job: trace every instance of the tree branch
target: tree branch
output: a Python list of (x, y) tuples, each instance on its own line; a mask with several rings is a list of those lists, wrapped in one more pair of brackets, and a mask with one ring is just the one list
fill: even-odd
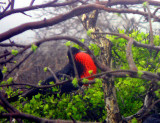
[(57, 7), (69, 5), (74, 3), (78, 1), (76, 0), (71, 0), (67, 2), (59, 3), (54, 3), (58, 1), (56, 0), (55, 0), (44, 4), (31, 6), (22, 8), (14, 9), (15, 10), (4, 11), (4, 12), (0, 14), (0, 20), (3, 18), (12, 14), (24, 12), (33, 10), (41, 8), (50, 7)]
[(126, 56), (130, 69), (133, 70), (138, 71), (138, 70), (134, 62), (132, 52), (132, 48), (133, 40), (134, 39), (130, 38), (127, 45), (126, 50)]
[[(149, 33), (150, 39), (150, 43), (152, 47), (154, 44), (153, 39), (154, 41), (153, 36), (152, 23), (151, 18), (151, 14), (148, 3), (147, 2), (147, 6), (146, 7), (148, 11), (148, 18), (150, 29)], [(154, 13), (153, 15), (155, 15)]]
[[(96, 9), (104, 10), (108, 12), (121, 13), (126, 13), (139, 14), (144, 16), (148, 16), (148, 13), (139, 11), (137, 10), (123, 9), (125, 10), (121, 9), (121, 10), (113, 8), (108, 8), (103, 5), (93, 4), (90, 4), (86, 5), (80, 6), (72, 10), (71, 11), (64, 14), (59, 15), (55, 17), (48, 19), (40, 20), (42, 21), (32, 22), (26, 23), (11, 29), (10, 30), (5, 32), (1, 34), (0, 35), (0, 42), (1, 42), (16, 35), (21, 33), (27, 30), (31, 29), (35, 29), (42, 28), (47, 26), (51, 26), (66, 20), (76, 16), (78, 16), (84, 13), (86, 13)], [(158, 17), (152, 14), (151, 17), (153, 17), (159, 21), (160, 21), (160, 17)]]

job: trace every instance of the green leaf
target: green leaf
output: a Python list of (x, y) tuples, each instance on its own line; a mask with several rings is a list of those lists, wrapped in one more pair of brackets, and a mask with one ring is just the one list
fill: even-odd
[(1, 85), (6, 84), (6, 81), (3, 81), (0, 83)]
[(94, 55), (97, 56), (99, 55), (101, 51), (98, 45), (96, 44), (90, 43), (90, 46), (88, 46), (90, 50), (91, 49), (94, 53)]
[(129, 77), (129, 74), (126, 74), (127, 77)]
[(49, 67), (44, 67), (44, 72), (47, 72), (48, 68)]
[(146, 63), (146, 61), (145, 62), (144, 60), (139, 62), (143, 65), (147, 64)]
[(40, 98), (41, 94), (37, 93), (39, 94), (35, 95), (35, 98), (38, 99)]
[(71, 41), (68, 41), (64, 44), (67, 46), (71, 46)]
[(12, 49), (11, 52), (11, 54), (16, 56), (18, 54), (18, 50), (16, 50)]
[(67, 115), (69, 117), (73, 114), (70, 112), (68, 112)]
[(91, 76), (93, 74), (93, 70), (89, 70), (88, 72)]
[(41, 85), (42, 81), (41, 79), (38, 83), (39, 87)]
[(85, 39), (80, 39), (80, 40), (83, 44), (85, 41)]
[(139, 71), (137, 72), (139, 77), (141, 77), (143, 74), (143, 72), (141, 71)]
[(52, 81), (48, 83), (51, 85), (56, 84), (53, 82), (55, 81)]
[(89, 80), (84, 78), (82, 81), (84, 83), (88, 83)]
[(124, 30), (118, 29), (119, 33), (121, 34), (125, 34), (125, 30), (123, 29)]
[(160, 97), (160, 89), (158, 90), (157, 90), (154, 92), (159, 99)]
[(72, 110), (75, 112), (77, 112), (77, 108), (73, 106), (72, 105)]
[(7, 72), (7, 68), (8, 67), (4, 66), (3, 67), (2, 73), (5, 74)]
[(95, 31), (92, 29), (90, 29), (87, 31), (87, 35), (90, 36), (91, 36), (91, 33)]
[(148, 4), (147, 0), (146, 2), (143, 2), (143, 6), (146, 8)]
[(96, 78), (95, 81), (97, 83), (102, 83), (102, 79), (100, 79)]
[(72, 84), (76, 87), (78, 87), (78, 82), (77, 78), (75, 78), (72, 80)]
[(13, 77), (9, 77), (10, 78), (6, 81), (10, 84), (13, 80)]
[(18, 61), (14, 61), (15, 65), (17, 62)]
[(145, 87), (144, 86), (140, 86), (140, 92), (144, 92), (145, 91)]
[(32, 51), (36, 52), (36, 50), (38, 47), (34, 44), (32, 44), (31, 47)]
[(46, 110), (50, 107), (48, 106), (50, 105), (46, 104), (45, 103), (44, 110)]

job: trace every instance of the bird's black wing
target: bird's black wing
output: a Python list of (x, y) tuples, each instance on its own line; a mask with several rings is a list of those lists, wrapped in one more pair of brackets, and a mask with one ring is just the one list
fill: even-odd
[[(52, 91), (52, 88), (44, 89), (40, 89), (34, 88), (30, 90), (29, 91), (22, 95), (22, 97), (28, 97), (29, 99), (33, 97), (31, 96), (37, 95), (39, 93), (44, 95), (47, 94), (51, 94), (49, 95), (54, 94), (56, 93)], [(66, 79), (66, 75), (73, 76), (74, 72), (73, 74), (73, 68), (71, 64), (67, 64), (65, 67), (60, 70), (61, 71), (56, 72), (56, 75), (58, 79), (63, 81), (64, 80)], [(48, 85), (52, 84), (49, 82), (53, 82), (56, 83), (56, 79), (52, 76), (46, 79), (46, 80), (41, 83), (41, 85)], [(64, 86), (63, 84), (62, 88)]]
[[(67, 78), (67, 76), (74, 77), (75, 76), (74, 69), (72, 64), (67, 64), (65, 67), (56, 73), (57, 78), (61, 81), (68, 79)], [(66, 83), (62, 85), (61, 84), (60, 91), (61, 89), (60, 94), (61, 95), (64, 93), (68, 94), (69, 93), (75, 90), (78, 90), (78, 87), (73, 86), (72, 82), (70, 81), (71, 82)], [(45, 82), (41, 83), (44, 85), (49, 85), (49, 82), (54, 81), (55, 83), (55, 78), (53, 77), (48, 78)]]
[[(47, 94), (51, 95), (56, 93), (58, 92), (53, 92), (51, 88), (45, 89), (43, 89), (33, 88), (23, 93), (21, 96), (30, 99), (35, 95), (39, 94), (37, 93), (43, 94), (45, 94), (43, 95)], [(66, 77), (69, 76), (74, 76), (74, 72), (73, 67), (72, 65), (68, 63), (65, 67), (60, 70), (61, 71), (56, 72), (56, 75), (59, 80), (62, 81), (68, 78)], [(77, 90), (78, 88), (73, 86), (71, 82), (69, 82), (64, 84), (59, 88), (61, 89), (60, 94), (67, 93), (68, 93), (74, 90)], [(51, 76), (41, 83), (41, 85), (50, 85), (50, 82), (52, 82), (56, 83), (55, 78), (52, 76)], [(17, 95), (13, 97), (6, 99), (10, 102), (13, 102), (18, 100), (19, 96), (20, 95)]]

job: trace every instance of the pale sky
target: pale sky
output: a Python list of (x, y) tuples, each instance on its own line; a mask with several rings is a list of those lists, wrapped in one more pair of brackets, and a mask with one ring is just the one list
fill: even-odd
[[(4, 17), (1, 21), (0, 19), (0, 33), (2, 33), (12, 28), (25, 23), (28, 22), (36, 21), (37, 19), (29, 17), (25, 15), (21, 14), (14, 14), (9, 16), (5, 18)], [(15, 36), (12, 38), (10, 38), (16, 41), (20, 41), (27, 42), (30, 40), (33, 40), (34, 34), (34, 32), (30, 30), (25, 32), (22, 34), (18, 34), (20, 35)], [(29, 5), (31, 0), (14, 0), (16, 1), (15, 4), (15, 8), (21, 8), (26, 6)], [(42, 1), (44, 0), (35, 0), (38, 1), (34, 3), (36, 4), (42, 3)], [(0, 0), (0, 2), (4, 1), (8, 2), (8, 0)]]
[[(22, 14), (15, 14), (11, 15), (1, 20), (0, 21), (0, 33), (2, 33), (12, 28), (25, 23), (27, 22), (31, 22), (36, 21), (38, 20), (33, 17), (34, 18), (32, 18)], [(34, 32), (30, 30), (29, 31), (25, 31), (25, 32), (11, 38), (13, 40), (18, 41), (22, 42), (20, 41), (26, 42), (35, 41), (33, 40), (34, 36)], [(29, 5), (31, 0), (15, 0), (16, 4), (15, 2), (15, 8), (21, 8)], [(43, 2), (45, 0), (35, 0), (37, 1), (33, 4), (36, 5), (34, 4), (39, 4)], [(0, 0), (0, 2), (8, 2), (8, 0)]]

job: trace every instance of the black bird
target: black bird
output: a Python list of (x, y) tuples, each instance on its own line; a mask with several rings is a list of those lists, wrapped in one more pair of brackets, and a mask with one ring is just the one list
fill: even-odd
[[(97, 70), (96, 66), (93, 61), (89, 54), (83, 52), (76, 48), (72, 47), (71, 50), (75, 62), (79, 77), (82, 78), (90, 76), (89, 70), (92, 70), (92, 74), (96, 74)], [(62, 77), (64, 81), (67, 78), (62, 76), (65, 75), (69, 75), (71, 77), (75, 77), (74, 69), (72, 60), (71, 55), (68, 49), (67, 55), (68, 53), (69, 62), (65, 67), (60, 70), (61, 71), (56, 72), (56, 75), (59, 80), (61, 80)], [(44, 94), (49, 94), (47, 93), (54, 94), (56, 93), (54, 92), (53, 92), (51, 88), (49, 89), (37, 89), (34, 88), (23, 94), (22, 93), (22, 97), (28, 97), (30, 99), (35, 95), (39, 93)], [(78, 90), (78, 87), (73, 86), (72, 82), (70, 82), (63, 84), (60, 88), (60, 95), (62, 95), (64, 93), (68, 94), (69, 93), (73, 91)], [(43, 85), (50, 85), (50, 82), (56, 82), (54, 76), (50, 77), (40, 84)], [(13, 99), (8, 99), (8, 100), (12, 102), (12, 100)], [(93, 78), (89, 78), (89, 80), (95, 79)], [(17, 96), (14, 100), (16, 99), (16, 101), (18, 97)]]

